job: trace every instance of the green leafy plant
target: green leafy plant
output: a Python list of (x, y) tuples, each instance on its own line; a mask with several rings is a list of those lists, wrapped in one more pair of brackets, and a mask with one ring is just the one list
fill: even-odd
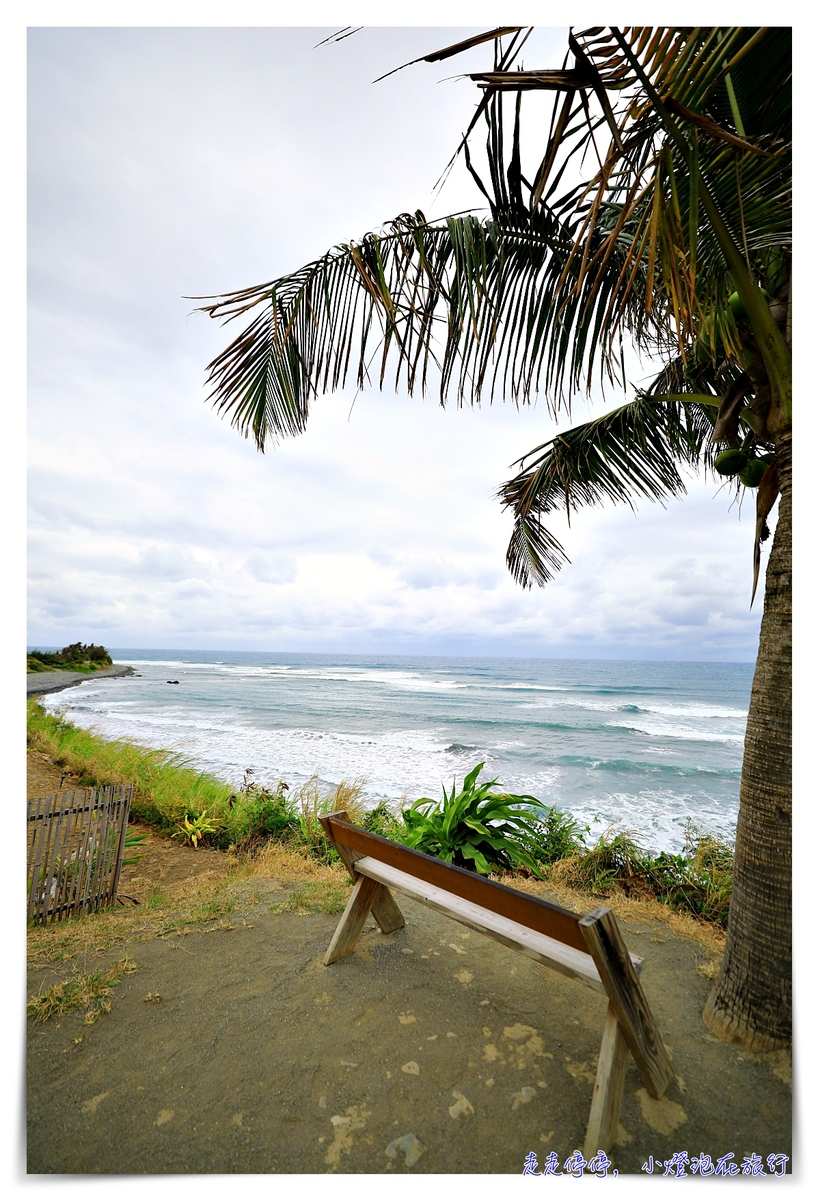
[(211, 838), (212, 844), (223, 850), (234, 844), (244, 851), (251, 851), (271, 838), (288, 839), (297, 833), (299, 823), (295, 804), (289, 797), (289, 784), (280, 780), (274, 788), (264, 788), (251, 781), (252, 770), (247, 769), (241, 789), (228, 800), (228, 815), (221, 830)]
[(584, 834), (588, 832), (590, 827), (586, 826), (582, 829), (572, 816), (553, 805), (545, 810), (539, 821), (539, 829), (537, 855), (538, 863), (551, 864), (579, 852), (584, 842)]
[[(128, 828), (124, 841), (124, 850), (125, 852), (144, 845), (149, 840), (149, 834), (146, 832), (138, 832)], [(122, 866), (128, 866), (133, 865), (141, 861), (142, 854), (135, 854), (128, 857), (123, 857)]]
[(181, 837), (192, 845), (194, 849), (198, 849), (200, 841), (208, 839), (218, 831), (219, 826), (217, 821), (207, 817), (207, 810), (203, 810), (194, 816), (192, 822), (189, 813), (185, 815), (184, 819), (174, 837)]
[(481, 762), (464, 778), (462, 788), (458, 793), (455, 780), (449, 795), (444, 786), (442, 803), (421, 797), (402, 813), (408, 834), (403, 838), (407, 845), (461, 867), (486, 875), (494, 871), (523, 869), (538, 877), (543, 876), (537, 861), (542, 851), (542, 830), (531, 806), (539, 806), (535, 797), (493, 791), (497, 779), (477, 784), (478, 777), (484, 766)]

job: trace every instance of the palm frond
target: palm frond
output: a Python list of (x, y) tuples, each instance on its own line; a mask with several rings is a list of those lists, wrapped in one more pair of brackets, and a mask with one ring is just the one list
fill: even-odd
[[(298, 435), (306, 425), (311, 399), (320, 392), (377, 381), (382, 387), (392, 363), (394, 384), (425, 393), (433, 372), (439, 379), (440, 400), (475, 403), (487, 392), (525, 404), (535, 392), (546, 392), (552, 410), (592, 372), (596, 361), (608, 380), (621, 376), (620, 343), (603, 318), (614, 300), (626, 249), (611, 255), (596, 277), (594, 295), (575, 287), (579, 263), (571, 261), (572, 231), (546, 213), (523, 229), (466, 215), (431, 224), (419, 213), (402, 215), (380, 232), (338, 247), (301, 270), (267, 284), (213, 298), (201, 310), (229, 322), (261, 309), (228, 347), (208, 367), (215, 405), (246, 437), (252, 432), (259, 448), (277, 437)], [(634, 330), (649, 323), (635, 296), (628, 316)]]
[(646, 392), (604, 416), (575, 427), (550, 439), (520, 460), (521, 470), (499, 490), (499, 498), (514, 515), (514, 528), (506, 559), (511, 575), (523, 586), (546, 583), (567, 559), (564, 550), (542, 523), (543, 515), (563, 508), (570, 519), (571, 509), (610, 502), (634, 507), (639, 498), (658, 501), (687, 491), (680, 464), (695, 467), (712, 461), (711, 437), (717, 413), (718, 397), (691, 396), (671, 399)]
[[(499, 494), (515, 518), (506, 562), (520, 584), (545, 583), (567, 559), (561, 544), (541, 523), (544, 513), (577, 505), (661, 500), (686, 490), (681, 468), (708, 464), (714, 439), (744, 436), (772, 443), (766, 415), (774, 398), (786, 422), (791, 386), (788, 313), (791, 240), (791, 36), (788, 30), (735, 27), (595, 27), (572, 35), (560, 70), (511, 70), (528, 33), (508, 26), (426, 56), (434, 62), (493, 39), (495, 69), (472, 76), (484, 92), (458, 150), (490, 207), (489, 218), (461, 214), (432, 224), (420, 213), (401, 215), (378, 232), (336, 247), (301, 270), (257, 287), (211, 298), (204, 311), (227, 322), (250, 315), (249, 324), (209, 366), (212, 400), (257, 447), (304, 430), (313, 395), (353, 383), (358, 387), (391, 379), (412, 394), (438, 383), (441, 404), (504, 397), (521, 404), (541, 395), (554, 416), (595, 379), (622, 384), (625, 338), (667, 364), (648, 391), (606, 416), (563, 433), (534, 450)], [(521, 152), (522, 94), (544, 90), (553, 104), (547, 135), (528, 171)], [(483, 165), (469, 141), (481, 121), (486, 129)]]

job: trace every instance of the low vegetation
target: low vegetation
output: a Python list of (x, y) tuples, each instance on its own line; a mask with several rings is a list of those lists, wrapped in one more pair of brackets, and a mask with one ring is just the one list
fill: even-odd
[(28, 1015), (38, 1022), (43, 1022), (54, 1016), (60, 1016), (73, 1011), (85, 1009), (84, 1024), (93, 1024), (100, 1014), (110, 1011), (111, 1004), (109, 998), (114, 986), (125, 976), (131, 974), (138, 969), (138, 965), (127, 956), (106, 970), (99, 969), (85, 975), (75, 971), (68, 979), (53, 985), (31, 997), (27, 1004)]
[(93, 644), (87, 645), (78, 642), (67, 646), (57, 652), (49, 652), (36, 650), (27, 654), (27, 672), (36, 672), (60, 670), (69, 670), (89, 673), (113, 666), (110, 654), (105, 647)]
[(733, 850), (728, 843), (689, 824), (682, 854), (650, 854), (629, 831), (609, 829), (591, 845), (586, 839), (589, 832), (558, 808), (543, 808), (533, 797), (513, 795), (496, 789), (497, 780), (480, 783), (481, 763), (438, 801), (426, 798), (392, 808), (385, 800), (370, 810), (363, 805), (364, 780), (344, 781), (326, 792), (315, 777), (293, 791), (283, 780), (271, 789), (257, 785), (250, 770), (237, 790), (204, 773), (196, 772), (176, 753), (144, 749), (129, 742), (108, 742), (53, 715), (32, 699), (28, 717), (29, 745), (78, 776), (82, 787), (131, 781), (135, 786), (132, 815), (194, 847), (206, 845), (259, 864), (271, 855), (290, 855), (296, 864), (335, 869), (318, 886), (306, 885), (283, 903), (296, 911), (341, 911), (348, 890), (337, 873), (338, 857), (320, 825), (320, 816), (344, 809), (353, 821), (366, 829), (483, 874), (512, 873), (605, 897), (620, 895), (654, 900), (724, 928), (732, 889)]
[(640, 846), (630, 832), (610, 829), (601, 835), (596, 843), (555, 863), (550, 873), (555, 882), (603, 896), (618, 891), (631, 896), (657, 900), (673, 908), (726, 927), (732, 886), (733, 850), (729, 843), (688, 823), (684, 848), (681, 854), (660, 853), (653, 855)]
[(444, 787), (442, 803), (422, 797), (402, 812), (405, 827), (403, 839), (407, 845), (456, 865), (487, 876), (493, 872), (523, 869), (538, 878), (542, 877), (544, 854), (543, 828), (539, 816), (542, 808), (534, 796), (509, 794), (494, 790), (498, 779), (477, 783), (484, 764), (480, 763), (465, 777), (459, 793), (454, 780), (449, 794)]

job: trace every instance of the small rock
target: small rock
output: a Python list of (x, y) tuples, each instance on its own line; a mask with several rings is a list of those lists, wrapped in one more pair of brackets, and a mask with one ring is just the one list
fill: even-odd
[(525, 1086), (520, 1091), (513, 1094), (511, 1107), (514, 1111), (521, 1105), (529, 1103), (536, 1094), (536, 1090), (529, 1086)]
[(425, 1150), (425, 1146), (420, 1142), (414, 1134), (410, 1133), (392, 1141), (385, 1151), (386, 1156), (392, 1160), (396, 1159), (399, 1151), (404, 1154), (406, 1167), (411, 1167), (415, 1165)]
[(456, 1103), (449, 1107), (449, 1114), (452, 1119), (458, 1119), (462, 1115), (469, 1115), (474, 1113), (474, 1109), (470, 1101), (457, 1090), (453, 1090), (452, 1093), (455, 1099)]
[(416, 1076), (420, 1074), (420, 1067), (418, 1063), (414, 1061), (410, 1061), (402, 1065), (401, 1069), (404, 1074)]

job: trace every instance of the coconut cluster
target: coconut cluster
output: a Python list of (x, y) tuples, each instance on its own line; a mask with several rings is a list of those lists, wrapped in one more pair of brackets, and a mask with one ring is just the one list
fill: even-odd
[(732, 448), (724, 451), (717, 456), (714, 461), (714, 467), (719, 474), (726, 477), (733, 477), (738, 476), (743, 486), (757, 489), (765, 472), (774, 459), (774, 455), (770, 453), (756, 456), (749, 452), (739, 448)]

